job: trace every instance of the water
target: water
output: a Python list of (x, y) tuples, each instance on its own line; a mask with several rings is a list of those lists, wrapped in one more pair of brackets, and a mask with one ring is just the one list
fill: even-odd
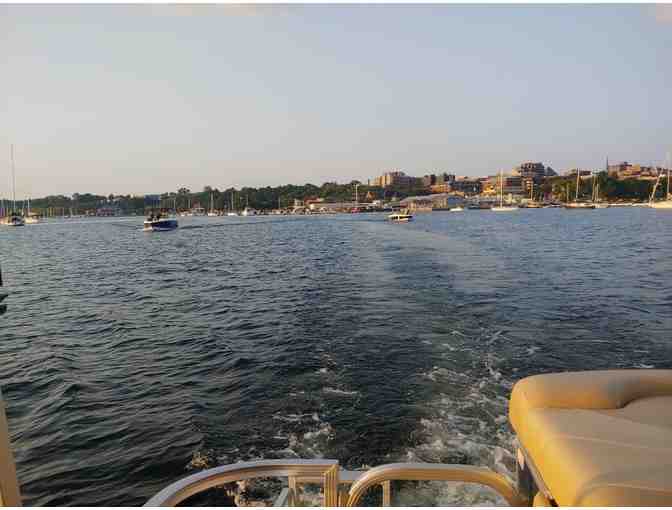
[[(25, 503), (33, 505), (137, 505), (194, 467), (261, 458), (334, 457), (350, 469), (400, 460), (469, 463), (489, 466), (511, 476), (515, 440), (506, 419), (507, 399), (513, 383), (523, 376), (550, 371), (630, 367), (672, 367), (672, 259), (672, 214), (641, 207), (590, 211), (532, 210), (498, 214), (482, 211), (418, 215), (411, 224), (388, 224), (382, 215), (182, 219), (179, 231), (156, 234), (140, 232), (140, 219), (77, 220), (0, 230), (1, 262), (8, 292), (8, 313), (1, 318), (0, 374)], [(397, 502), (491, 503), (488, 494), (429, 484), (396, 491)]]

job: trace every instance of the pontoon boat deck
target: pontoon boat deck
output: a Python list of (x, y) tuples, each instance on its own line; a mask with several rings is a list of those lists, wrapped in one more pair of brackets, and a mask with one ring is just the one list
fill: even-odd
[[(392, 500), (392, 482), (398, 480), (465, 482), (485, 485), (497, 491), (510, 505), (521, 506), (672, 506), (672, 370), (645, 370), (601, 371), (538, 375), (521, 380), (513, 387), (508, 415), (519, 440), (517, 486), (512, 485), (507, 478), (487, 468), (474, 466), (419, 463), (386, 464), (364, 471), (343, 471), (336, 460), (268, 460), (227, 465), (201, 471), (171, 484), (149, 500), (146, 506), (173, 506), (202, 491), (229, 483), (265, 477), (278, 477), (285, 480), (284, 487), (275, 502), (275, 506), (302, 506), (300, 487), (305, 483), (322, 485), (323, 506), (358, 506), (369, 489), (382, 485), (382, 504), (389, 507)], [(10, 505), (20, 505), (20, 497), (8, 437), (4, 412), (0, 409), (0, 502)]]

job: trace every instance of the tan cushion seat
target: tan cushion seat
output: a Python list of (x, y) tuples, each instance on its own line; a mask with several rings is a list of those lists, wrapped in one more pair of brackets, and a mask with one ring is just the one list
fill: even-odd
[(513, 388), (509, 409), (510, 420), (522, 445), (529, 454), (557, 503), (564, 506), (672, 506), (672, 370), (614, 370), (540, 375), (521, 380)]

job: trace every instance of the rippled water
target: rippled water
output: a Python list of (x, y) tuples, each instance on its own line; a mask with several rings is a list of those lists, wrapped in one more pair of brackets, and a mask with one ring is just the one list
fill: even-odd
[[(639, 208), (588, 211), (530, 210), (507, 214), (476, 211), (419, 215), (411, 225), (388, 224), (380, 214), (285, 218), (198, 218), (182, 220), (179, 231), (151, 235), (139, 231), (140, 219), (85, 220), (0, 229), (1, 261), (8, 292), (8, 313), (1, 318), (0, 374), (25, 502), (34, 505), (137, 505), (204, 459), (208, 465), (261, 458), (326, 456), (352, 468), (400, 460), (485, 464), (506, 473), (512, 469), (513, 436), (506, 419), (507, 397), (514, 382), (524, 376), (548, 371), (628, 367), (672, 367), (672, 213)], [(398, 501), (489, 502), (480, 494), (470, 495), (428, 485), (424, 493), (397, 492)]]

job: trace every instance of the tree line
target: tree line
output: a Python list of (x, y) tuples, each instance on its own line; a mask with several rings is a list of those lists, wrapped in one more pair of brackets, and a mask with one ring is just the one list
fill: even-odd
[[(89, 193), (75, 193), (70, 197), (63, 195), (54, 195), (30, 200), (30, 211), (44, 215), (93, 214), (101, 207), (117, 208), (124, 214), (142, 214), (152, 209), (173, 209), (181, 211), (200, 206), (205, 209), (210, 209), (211, 203), (216, 210), (238, 210), (248, 207), (260, 210), (267, 210), (281, 208), (291, 208), (296, 200), (303, 201), (309, 199), (321, 198), (331, 202), (347, 202), (354, 201), (356, 197), (361, 202), (366, 202), (376, 199), (399, 199), (416, 194), (428, 194), (428, 190), (416, 188), (385, 188), (370, 186), (356, 181), (344, 184), (330, 182), (317, 186), (313, 184), (272, 186), (256, 188), (250, 187), (220, 189), (207, 185), (200, 191), (195, 191), (182, 187), (175, 191), (156, 195), (139, 196), (110, 194), (106, 196)], [(27, 204), (22, 201), (17, 203), (17, 208), (26, 210)], [(5, 209), (10, 210), (11, 204), (5, 199)]]

